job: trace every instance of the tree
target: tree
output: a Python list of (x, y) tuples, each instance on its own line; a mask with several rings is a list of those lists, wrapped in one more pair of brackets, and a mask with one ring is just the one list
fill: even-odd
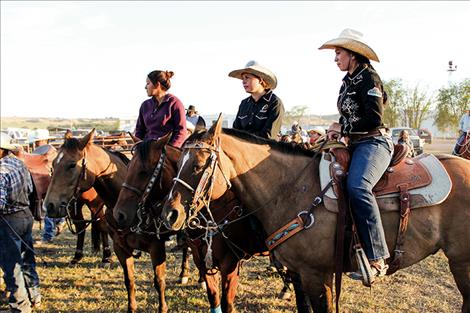
[(308, 109), (309, 111), (308, 106), (306, 106), (298, 105), (291, 108), (291, 110), (285, 112), (285, 119), (284, 124), (292, 125), (293, 121), (298, 121), (300, 125), (302, 122), (302, 118), (307, 115)]
[(461, 117), (470, 104), (470, 80), (468, 78), (457, 84), (451, 84), (450, 86), (439, 89), (437, 99), (436, 113), (434, 123), (440, 131), (447, 131), (450, 129), (457, 129), (459, 121)]
[(429, 96), (426, 91), (423, 91), (419, 89), (418, 85), (412, 89), (408, 89), (405, 103), (403, 109), (404, 124), (409, 127), (414, 128), (420, 128), (422, 121), (426, 119), (429, 116), (432, 105), (432, 96)]
[(393, 79), (389, 81), (383, 81), (384, 89), (387, 95), (387, 101), (384, 107), (384, 115), (383, 113), (384, 124), (389, 127), (395, 127), (401, 125), (400, 111), (404, 106), (405, 100), (405, 90), (401, 79)]

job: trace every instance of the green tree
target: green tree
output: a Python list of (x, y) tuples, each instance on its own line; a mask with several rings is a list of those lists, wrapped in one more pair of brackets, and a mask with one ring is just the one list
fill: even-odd
[(449, 85), (450, 86), (439, 89), (437, 99), (436, 111), (434, 123), (440, 131), (448, 131), (452, 129), (457, 130), (459, 121), (461, 117), (470, 104), (470, 80), (468, 78), (459, 83)]
[(385, 92), (387, 93), (387, 101), (384, 108), (384, 112), (383, 117), (385, 125), (389, 127), (395, 127), (401, 124), (400, 112), (404, 106), (405, 100), (405, 96), (406, 92), (401, 79), (391, 79), (393, 80), (383, 82)]
[(432, 96), (429, 96), (427, 92), (420, 89), (418, 85), (412, 89), (408, 89), (406, 97), (406, 101), (404, 105), (402, 110), (403, 114), (404, 124), (405, 125), (412, 128), (420, 128), (422, 123), (430, 114), (431, 109), (432, 105)]
[(290, 110), (285, 112), (285, 116), (283, 124), (286, 125), (291, 125), (294, 121), (298, 121), (301, 125), (305, 116), (306, 118), (309, 109), (308, 106), (306, 106), (298, 105), (291, 108)]

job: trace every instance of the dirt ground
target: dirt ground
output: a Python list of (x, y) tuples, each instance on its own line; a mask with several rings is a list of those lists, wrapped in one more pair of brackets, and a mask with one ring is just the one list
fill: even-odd
[(456, 139), (455, 139), (433, 138), (432, 144), (427, 143), (425, 144), (424, 149), (425, 153), (431, 153), (435, 154), (446, 153), (451, 154), (453, 149), (456, 142)]

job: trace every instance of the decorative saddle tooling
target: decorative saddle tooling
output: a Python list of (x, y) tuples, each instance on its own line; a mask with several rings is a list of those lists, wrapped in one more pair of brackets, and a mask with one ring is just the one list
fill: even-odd
[[(381, 179), (373, 189), (380, 209), (382, 211), (400, 211), (400, 190), (407, 190), (410, 196), (409, 201), (409, 209), (415, 209), (435, 205), (443, 202), (449, 194), (452, 186), (451, 180), (447, 172), (441, 163), (434, 155), (428, 154), (423, 154), (412, 159), (407, 158), (393, 167), (389, 167)], [(320, 181), (322, 190), (326, 186), (331, 179), (337, 165), (334, 159), (330, 154), (324, 153), (320, 162)], [(323, 200), (326, 209), (332, 212), (338, 212), (337, 195), (332, 187), (326, 193)]]

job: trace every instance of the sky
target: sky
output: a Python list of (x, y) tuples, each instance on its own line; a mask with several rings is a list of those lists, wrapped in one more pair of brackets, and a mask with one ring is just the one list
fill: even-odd
[(175, 73), (169, 92), (177, 96), (185, 106), (195, 105), (201, 115), (218, 114), (235, 114), (242, 99), (247, 97), (240, 80), (228, 77), (231, 70), (243, 68), (248, 61), (255, 60), (277, 74), (278, 86), (273, 92), (283, 100), (286, 111), (298, 106), (307, 106), (311, 115), (337, 114), (336, 99), (344, 73), (336, 67), (333, 50), (317, 50), (323, 43), (338, 36), (343, 29), (351, 28), (364, 32), (364, 39), (375, 51), (382, 62), (372, 63), (383, 80), (402, 79), (406, 86), (420, 88), (432, 94), (449, 83), (448, 63), (451, 59), (457, 68), (449, 78), (455, 83), (470, 77), (470, 2), (466, 1), (322, 1), (187, 1), (30, 1), (7, 1), (1, 0), (1, 116), (83, 118), (136, 117), (141, 103), (148, 98), (144, 88), (147, 74), (154, 70), (170, 70)]

